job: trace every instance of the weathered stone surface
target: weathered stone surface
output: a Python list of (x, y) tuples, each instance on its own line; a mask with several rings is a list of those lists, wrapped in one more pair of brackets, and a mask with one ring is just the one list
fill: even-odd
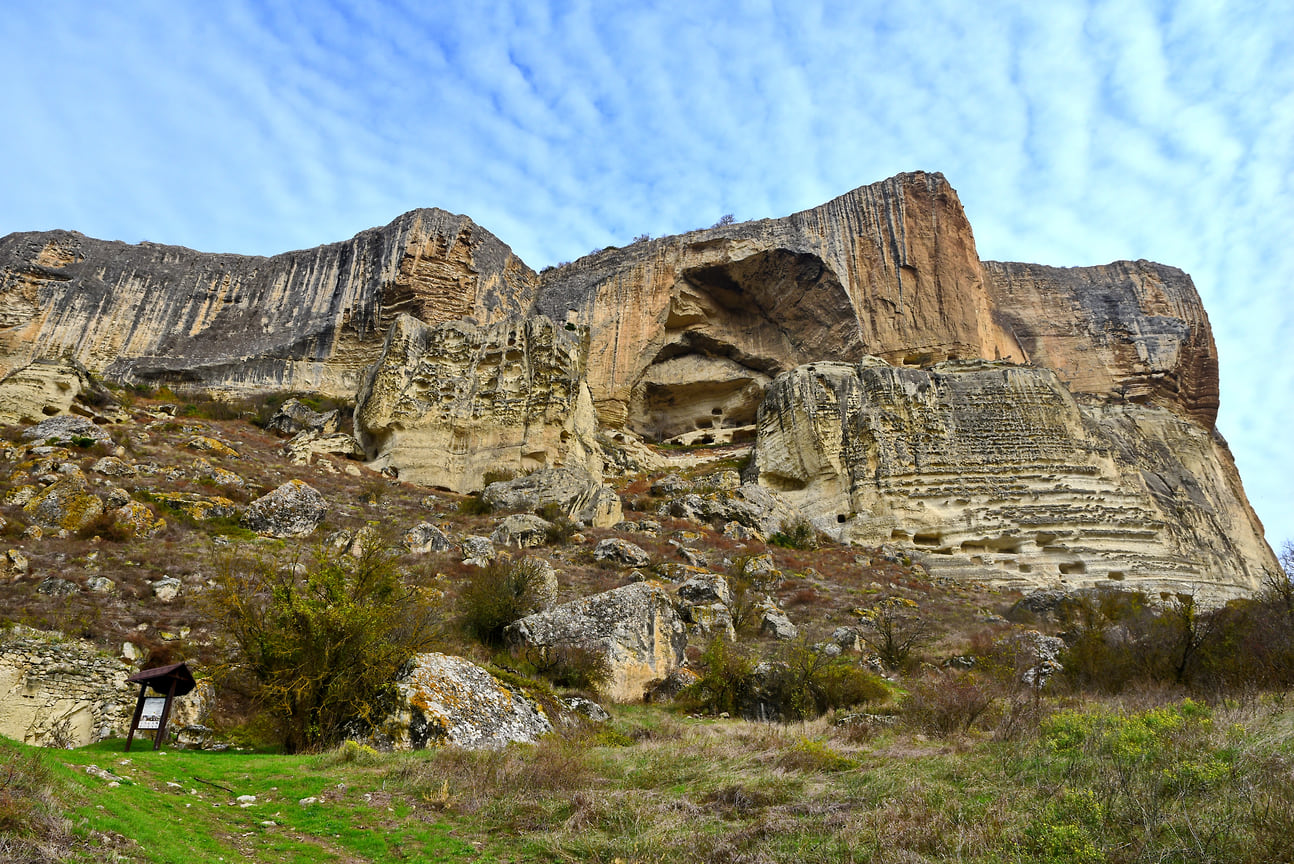
[(762, 612), (760, 620), (760, 631), (781, 641), (794, 640), (798, 634), (798, 630), (782, 610), (774, 608), (766, 608)]
[(36, 591), (47, 596), (62, 597), (73, 596), (80, 593), (81, 589), (76, 583), (57, 577), (48, 577), (38, 584)]
[(543, 275), (536, 311), (591, 327), (592, 350), (588, 377), (602, 422), (662, 439), (700, 430), (718, 440), (749, 435), (762, 386), (779, 373), (821, 358), (858, 359), (871, 352), (899, 361), (956, 357), (1023, 358), (1013, 336), (997, 322), (968, 221), (953, 189), (940, 174), (910, 173), (855, 190), (816, 208), (781, 219), (741, 223), (599, 252)]
[[(93, 380), (83, 368), (57, 360), (41, 360), (0, 374), (0, 425), (38, 422), (48, 416), (68, 414), (74, 408), (83, 413), (104, 414), (117, 420), (123, 414), (107, 391)], [(4, 313), (0, 308), (0, 334), (4, 333)]]
[(582, 379), (588, 350), (587, 333), (574, 328), (570, 332), (547, 318), (537, 317), (484, 328), (461, 320), (431, 327), (403, 314), (392, 327), (381, 357), (360, 389), (355, 414), (356, 436), (374, 467), (398, 469), (402, 480), (464, 492), (482, 489), (485, 472), (507, 468), (518, 472), (555, 465), (570, 465), (600, 479), (601, 463), (594, 437), (597, 425), (589, 392)]
[(201, 435), (192, 438), (186, 442), (185, 446), (196, 451), (210, 453), (217, 456), (222, 456), (230, 458), (236, 458), (240, 455), (233, 447), (211, 436)]
[(688, 494), (669, 502), (669, 513), (674, 516), (699, 522), (727, 523), (736, 522), (767, 536), (779, 531), (784, 524), (794, 521), (800, 514), (768, 488), (752, 483), (743, 485), (734, 490), (727, 490), (703, 494)]
[(43, 526), (71, 531), (78, 531), (96, 520), (104, 511), (102, 500), (91, 492), (84, 478), (78, 475), (66, 475), (32, 497), (24, 506), (24, 511)]
[(687, 640), (686, 629), (664, 588), (659, 583), (641, 582), (554, 607), (546, 611), (522, 618), (508, 627), (504, 635), (510, 642), (542, 649), (574, 644), (604, 653), (611, 669), (611, 679), (606, 686), (606, 695), (614, 701), (630, 702), (642, 699), (645, 685), (653, 679), (662, 678), (682, 662)]
[(150, 243), (135, 245), (101, 241), (68, 231), (14, 234), (0, 238), (0, 375), (41, 356), (70, 356), (93, 372), (121, 382), (178, 380), (231, 390), (307, 390), (351, 397), (363, 372), (379, 354), (384, 335), (396, 315), (407, 312), (432, 323), (470, 316), (484, 323), (519, 313), (536, 277), (503, 243), (465, 217), (431, 209), (408, 212), (385, 227), (365, 231), (348, 241), (268, 258), (211, 254)]
[(136, 470), (132, 464), (114, 456), (105, 456), (95, 461), (91, 467), (92, 471), (106, 476), (119, 477), (135, 476)]
[(679, 586), (677, 592), (681, 602), (692, 605), (718, 603), (726, 605), (731, 605), (731, 595), (727, 581), (722, 575), (713, 573), (705, 573), (692, 577)]
[(238, 516), (239, 508), (235, 502), (222, 496), (203, 496), (196, 493), (178, 492), (157, 492), (152, 494), (154, 500), (168, 507), (178, 510), (199, 521), (216, 518), (232, 518)]
[(787, 373), (775, 382), (761, 411), (756, 460), (761, 482), (813, 517), (818, 528), (869, 546), (904, 539), (926, 555), (924, 562), (931, 573), (984, 579), (1000, 584), (1079, 587), (1116, 581), (1147, 590), (1195, 591), (1215, 601), (1254, 590), (1277, 563), (1259, 534), (1222, 440), (1183, 415), (1155, 405), (1079, 405), (1050, 370), (986, 362), (949, 362), (924, 370), (894, 367), (874, 359), (859, 364), (817, 363)]
[(283, 403), (275, 414), (266, 424), (265, 429), (287, 436), (293, 436), (304, 431), (316, 432), (326, 436), (336, 433), (340, 427), (340, 412), (335, 409), (325, 412), (315, 412), (295, 398), (290, 398)]
[(98, 441), (110, 441), (110, 435), (100, 426), (88, 418), (76, 415), (61, 415), (48, 418), (23, 431), (21, 438), (25, 441), (46, 443), (50, 442), (62, 445), (72, 444), (76, 438), (89, 438)]
[(137, 536), (146, 538), (154, 536), (167, 528), (165, 520), (159, 517), (144, 503), (135, 501), (130, 501), (112, 511), (115, 523), (125, 526), (132, 533)]
[(1097, 395), (1120, 402), (1161, 404), (1195, 418), (1205, 429), (1213, 428), (1219, 403), (1217, 354), (1205, 310), (1189, 276), (1178, 269), (1145, 261), (1121, 262), (1095, 267), (1059, 268), (1028, 264), (984, 262), (989, 289), (1002, 320), (1010, 326), (1028, 362), (1054, 370), (1072, 393)]
[(182, 589), (182, 584), (180, 580), (174, 577), (166, 576), (152, 583), (152, 589), (155, 596), (163, 602), (169, 602), (178, 597)]
[(496, 511), (535, 511), (547, 505), (556, 505), (570, 518), (597, 527), (610, 527), (622, 520), (623, 512), (619, 498), (612, 489), (601, 485), (599, 480), (578, 468), (563, 467), (542, 469), (510, 480), (491, 483), (482, 493), (482, 499)]
[(57, 634), (18, 628), (0, 631), (0, 734), (29, 744), (80, 746), (115, 735), (126, 734), (138, 689), (125, 681), (131, 670), (120, 662), (97, 651), (91, 643), (65, 639)]
[(469, 565), (483, 567), (489, 564), (496, 557), (497, 553), (493, 544), (489, 538), (480, 536), (467, 536), (461, 541), (460, 548), (463, 562)]
[(628, 567), (646, 567), (650, 562), (650, 555), (639, 546), (619, 538), (607, 538), (600, 541), (594, 549), (594, 560), (609, 562)]
[(343, 457), (360, 459), (364, 457), (364, 453), (353, 436), (344, 433), (326, 434), (313, 430), (304, 430), (286, 442), (280, 450), (295, 464), (309, 464), (316, 455), (334, 455)]
[(548, 529), (552, 527), (551, 523), (537, 516), (526, 514), (513, 514), (500, 521), (491, 535), (491, 541), (497, 545), (523, 548), (543, 546), (546, 542)]
[(436, 653), (416, 655), (396, 681), (397, 705), (386, 720), (379, 724), (373, 736), (376, 742), (387, 747), (403, 750), (449, 745), (474, 749), (503, 747), (513, 742), (530, 743), (553, 729), (553, 723), (536, 700), (523, 691), (499, 680), (480, 667), (462, 658)]
[(301, 537), (311, 534), (324, 519), (329, 508), (327, 502), (319, 492), (300, 480), (292, 480), (250, 503), (241, 518), (242, 524), (251, 530), (274, 537)]
[(452, 542), (446, 534), (438, 527), (427, 522), (423, 522), (416, 525), (405, 534), (402, 540), (402, 545), (410, 552), (421, 554), (446, 551), (452, 547)]

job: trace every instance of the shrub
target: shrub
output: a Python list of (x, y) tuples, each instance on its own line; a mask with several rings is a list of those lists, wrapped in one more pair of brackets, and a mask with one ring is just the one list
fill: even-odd
[(220, 559), (213, 589), (206, 594), (206, 610), (229, 633), (230, 655), (226, 671), (243, 670), (254, 679), (256, 697), (276, 724), (279, 740), (287, 752), (319, 750), (338, 742), (347, 723), (375, 721), (400, 667), (413, 655), (430, 647), (437, 635), (438, 609), (425, 594), (402, 583), (393, 555), (374, 542), (363, 547), (359, 558), (318, 554), (302, 576), (272, 560), (238, 558), (231, 554)]
[(493, 483), (510, 481), (516, 478), (517, 474), (515, 470), (504, 468), (492, 469), (485, 472), (482, 481), (483, 485), (487, 487)]
[(912, 652), (918, 647), (924, 644), (928, 637), (928, 625), (919, 615), (919, 607), (915, 602), (902, 597), (892, 596), (884, 599), (872, 607), (859, 612), (861, 621), (860, 638), (876, 652), (885, 666), (892, 670), (900, 669), (907, 663)]
[(824, 742), (802, 737), (779, 757), (778, 764), (786, 769), (814, 772), (834, 772), (850, 770), (858, 767), (858, 761), (841, 754)]
[(510, 669), (525, 676), (540, 676), (559, 687), (597, 692), (611, 679), (611, 666), (606, 653), (594, 647), (572, 644), (566, 644), (545, 648), (530, 646), (513, 648), (502, 656), (496, 655), (493, 661), (494, 666)]
[(787, 721), (813, 719), (834, 708), (846, 708), (870, 701), (880, 701), (888, 696), (888, 690), (878, 679), (841, 657), (834, 657), (813, 648), (802, 635), (781, 650), (765, 682), (762, 695), (776, 708), (782, 719)]
[(751, 693), (754, 685), (753, 676), (755, 661), (737, 646), (721, 637), (715, 637), (701, 655), (701, 677), (680, 694), (680, 699), (696, 709), (716, 714), (721, 713), (736, 714)]
[(905, 716), (910, 724), (936, 736), (945, 737), (959, 731), (966, 731), (993, 706), (994, 698), (990, 691), (982, 685), (975, 674), (970, 672), (939, 672), (927, 676), (913, 686), (903, 706)]
[(457, 508), (459, 514), (467, 516), (487, 515), (493, 511), (492, 506), (483, 498), (481, 494), (477, 493), (466, 497), (459, 501)]
[(782, 523), (780, 530), (772, 535), (768, 540), (772, 545), (795, 550), (810, 550), (817, 549), (820, 544), (818, 533), (816, 529), (807, 519), (799, 518)]
[(458, 617), (464, 632), (486, 645), (497, 646), (502, 644), (504, 630), (508, 625), (529, 613), (538, 606), (544, 571), (543, 564), (536, 559), (524, 558), (518, 561), (496, 560), (478, 572), (459, 598)]

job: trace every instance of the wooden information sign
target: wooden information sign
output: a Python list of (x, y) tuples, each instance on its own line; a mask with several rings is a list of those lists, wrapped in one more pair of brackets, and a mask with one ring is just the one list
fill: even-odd
[[(153, 749), (158, 750), (165, 739), (167, 721), (175, 697), (185, 695), (194, 689), (196, 682), (184, 662), (139, 672), (127, 680), (141, 685), (138, 701), (132, 720), (125, 748), (129, 752), (136, 731), (155, 729)], [(161, 696), (148, 697), (146, 693), (150, 688)]]

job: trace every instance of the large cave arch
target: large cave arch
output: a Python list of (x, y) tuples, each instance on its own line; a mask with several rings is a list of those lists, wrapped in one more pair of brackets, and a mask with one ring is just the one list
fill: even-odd
[(630, 395), (628, 428), (655, 440), (685, 443), (717, 443), (752, 439), (757, 410), (767, 384), (779, 373), (800, 364), (825, 359), (852, 359), (864, 353), (855, 309), (838, 276), (815, 254), (775, 248), (736, 260), (686, 269), (672, 287), (662, 333), (648, 350), (647, 361)]

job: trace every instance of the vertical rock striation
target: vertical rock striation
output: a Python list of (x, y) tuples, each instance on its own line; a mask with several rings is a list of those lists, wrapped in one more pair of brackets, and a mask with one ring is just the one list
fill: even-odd
[(169, 381), (230, 390), (316, 390), (348, 397), (354, 393), (363, 369), (375, 360), (387, 329), (400, 313), (410, 312), (431, 323), (469, 317), (485, 323), (518, 314), (536, 276), (501, 242), (466, 218), (435, 209), (410, 211), (385, 227), (362, 232), (348, 241), (267, 258), (206, 254), (179, 247), (98, 241), (70, 231), (14, 234), (0, 239), (0, 376), (37, 358), (68, 358), (117, 381)]

